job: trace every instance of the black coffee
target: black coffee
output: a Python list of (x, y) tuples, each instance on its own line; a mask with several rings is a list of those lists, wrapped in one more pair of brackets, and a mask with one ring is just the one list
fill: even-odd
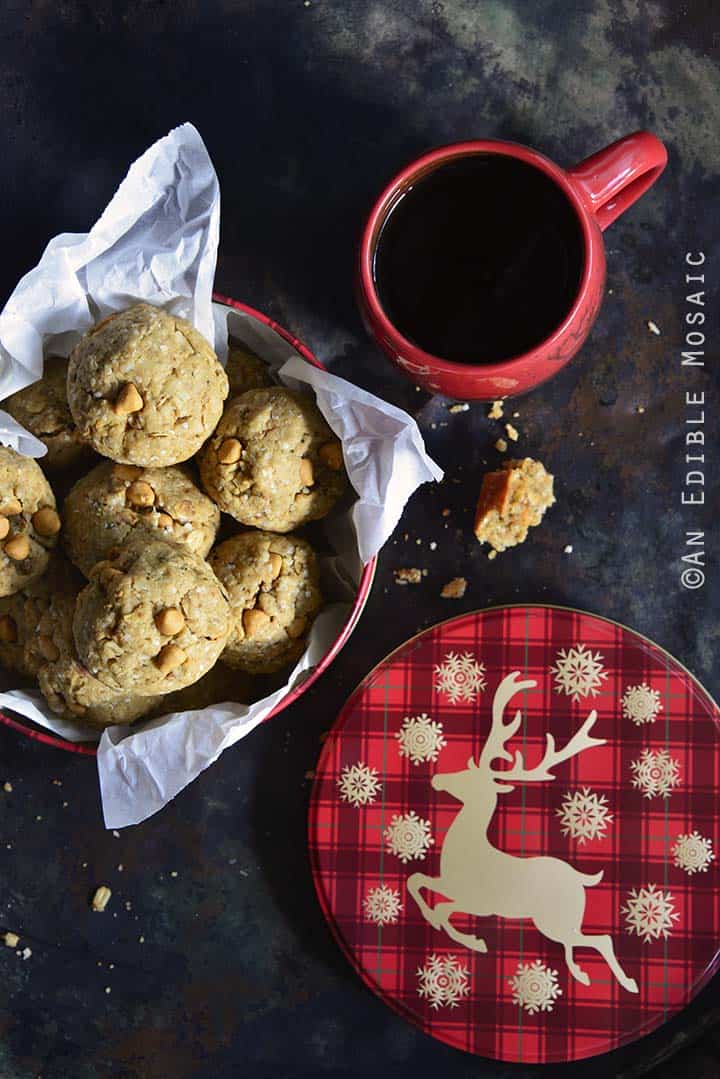
[(543, 341), (564, 319), (578, 292), (583, 262), (583, 240), (578, 217), (560, 189), (539, 170), (515, 159), (493, 154), (473, 154), (440, 166), (421, 179), (397, 201), (381, 229), (374, 260), (374, 280), (382, 307), (393, 324), (406, 337), (430, 354), (457, 362), (475, 364), (498, 362), (522, 353)]

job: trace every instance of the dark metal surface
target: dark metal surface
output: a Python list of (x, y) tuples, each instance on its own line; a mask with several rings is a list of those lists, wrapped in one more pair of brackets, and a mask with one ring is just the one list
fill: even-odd
[[(219, 172), (224, 206), (217, 287), (266, 311), (303, 337), (333, 369), (414, 412), (447, 480), (417, 495), (383, 556), (374, 593), (355, 637), (329, 673), (301, 702), (230, 751), (158, 817), (115, 838), (102, 830), (94, 765), (0, 730), (1, 804), (0, 921), (33, 950), (27, 961), (0, 947), (0, 1076), (9, 1079), (147, 1079), (254, 1076), (522, 1076), (530, 1071), (471, 1059), (425, 1038), (375, 1000), (351, 973), (326, 931), (315, 902), (304, 847), (306, 801), (319, 742), (351, 688), (382, 656), (420, 628), (455, 613), (503, 601), (549, 601), (578, 606), (623, 621), (673, 651), (717, 697), (720, 692), (717, 545), (717, 375), (680, 367), (686, 250), (705, 250), (709, 287), (718, 297), (718, 20), (709, 4), (604, 0), (577, 3), (455, 0), (279, 0), (14, 3), (4, 10), (1, 37), (3, 297), (57, 231), (86, 230), (110, 197), (130, 161), (168, 128), (188, 118), (198, 124)], [(363, 215), (381, 184), (407, 159), (434, 144), (475, 135), (514, 137), (568, 164), (642, 125), (666, 140), (671, 160), (661, 183), (608, 232), (608, 294), (597, 326), (580, 355), (554, 381), (517, 403), (520, 450), (544, 460), (557, 477), (558, 504), (526, 545), (489, 563), (470, 533), (472, 502), (499, 431), (478, 404), (456, 416), (397, 376), (363, 335), (352, 299), (353, 249)], [(641, 1043), (594, 1062), (546, 1071), (547, 1075), (715, 1077), (720, 1069), (720, 984), (716, 979), (686, 1013)], [(706, 509), (681, 508), (686, 392), (704, 389), (713, 401), (706, 410), (711, 454)], [(686, 528), (707, 531), (708, 579), (704, 590), (685, 591), (678, 582)], [(423, 585), (400, 590), (391, 575), (401, 565), (429, 569)], [(106, 914), (91, 914), (87, 899), (100, 882), (115, 892)], [(441, 584), (459, 574), (470, 582), (463, 601), (440, 600)]]

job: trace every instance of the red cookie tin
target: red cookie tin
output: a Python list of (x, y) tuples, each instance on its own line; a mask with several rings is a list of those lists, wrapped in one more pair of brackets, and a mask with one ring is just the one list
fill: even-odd
[(687, 670), (658, 646), (616, 622), (560, 607), (511, 606), (467, 614), (428, 629), (393, 653), (368, 675), (346, 704), (320, 755), (310, 812), (309, 839), (314, 880), (321, 906), (342, 949), (367, 985), (395, 1010), (433, 1037), (474, 1054), (526, 1064), (577, 1060), (613, 1049), (656, 1028), (690, 1001), (717, 968), (720, 933), (720, 887), (717, 859), (720, 831), (718, 707)]

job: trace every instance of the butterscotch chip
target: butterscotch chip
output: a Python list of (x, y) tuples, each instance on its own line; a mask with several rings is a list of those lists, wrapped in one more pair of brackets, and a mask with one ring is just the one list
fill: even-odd
[(228, 379), (211, 346), (189, 322), (148, 304), (137, 303), (83, 338), (73, 349), (68, 364), (67, 380), (68, 402), (81, 437), (103, 455), (119, 462), (155, 467), (175, 464), (193, 457), (216, 427), (228, 389)]
[(155, 623), (159, 631), (166, 636), (174, 636), (182, 630), (185, 624), (185, 618), (181, 611), (177, 608), (165, 608), (155, 615)]
[(300, 480), (302, 485), (306, 487), (311, 487), (314, 483), (314, 474), (312, 464), (310, 460), (303, 458), (300, 462)]
[(336, 471), (342, 470), (344, 464), (343, 459), (342, 449), (339, 442), (330, 442), (323, 445), (319, 448), (318, 454), (321, 460), (330, 468)]
[(10, 530), (10, 523), (7, 517), (3, 516), (0, 516), (0, 540), (4, 539), (8, 534)]
[(177, 466), (143, 469), (136, 466), (119, 465), (103, 462), (76, 483), (66, 497), (63, 509), (65, 546), (71, 558), (86, 576), (97, 562), (109, 557), (111, 548), (121, 549), (132, 536), (141, 532), (150, 537), (168, 539), (170, 531), (174, 541), (205, 558), (213, 543), (220, 523), (220, 512), (211, 499), (201, 492), (183, 468)]
[(247, 637), (253, 637), (265, 627), (271, 620), (269, 615), (259, 608), (252, 608), (254, 609), (244, 611), (242, 617), (242, 622), (245, 633)]
[(0, 616), (0, 642), (12, 644), (16, 643), (18, 639), (18, 628), (15, 619), (9, 614)]
[(92, 910), (96, 912), (104, 912), (112, 896), (112, 892), (109, 886), (98, 886), (94, 894), (91, 902)]
[(34, 527), (37, 533), (42, 536), (52, 536), (57, 534), (61, 528), (61, 520), (59, 515), (56, 510), (50, 507), (43, 507), (34, 513), (31, 519)]
[(315, 555), (308, 543), (292, 535), (279, 535), (267, 532), (245, 532), (220, 544), (210, 555), (210, 566), (228, 590), (234, 626), (221, 659), (229, 666), (255, 674), (274, 672), (296, 661), (304, 649), (306, 636), (322, 601), (318, 585), (318, 570)]
[(3, 549), (8, 557), (16, 561), (21, 561), (27, 558), (30, 553), (30, 542), (26, 534), (18, 534), (5, 542)]
[(530, 527), (539, 524), (546, 509), (555, 502), (553, 491), (553, 478), (539, 462), (526, 458), (522, 460), (505, 461), (501, 470), (488, 473), (484, 476), (476, 511), (474, 529), (475, 535), (480, 542), (486, 542), (497, 552), (525, 541)]
[(156, 497), (155, 492), (151, 486), (147, 482), (140, 480), (134, 480), (127, 489), (126, 494), (126, 499), (131, 505), (139, 507), (150, 507), (155, 503)]
[(467, 580), (463, 577), (457, 577), (452, 579), (444, 585), (440, 594), (443, 599), (455, 599), (462, 598), (465, 594), (467, 587)]
[[(78, 657), (94, 677), (112, 689), (143, 696), (151, 696), (181, 688), (197, 680), (212, 667), (224, 649), (231, 627), (231, 614), (226, 592), (206, 561), (183, 546), (141, 532), (127, 540), (119, 557), (111, 564), (102, 561), (91, 570), (89, 583), (78, 596), (73, 621), (73, 630)], [(174, 607), (184, 616), (184, 625), (169, 644), (156, 625), (155, 614)], [(101, 579), (108, 569), (117, 570), (110, 580)]]
[(136, 386), (132, 383), (126, 383), (120, 390), (112, 407), (113, 412), (121, 416), (141, 411), (144, 406), (144, 402), (142, 397)]
[[(230, 401), (216, 430), (200, 454), (199, 465), (203, 486), (219, 507), (244, 525), (284, 533), (327, 514), (346, 488), (345, 469), (335, 470), (322, 459), (320, 448), (335, 441), (331, 430), (311, 397), (292, 392), (284, 387), (274, 386), (249, 391)], [(236, 440), (242, 445), (242, 453), (231, 469), (223, 463), (219, 455), (228, 440)]]
[(217, 453), (218, 461), (222, 464), (226, 465), (236, 463), (240, 459), (242, 452), (242, 445), (238, 439), (230, 438), (224, 441), (218, 449)]
[(22, 505), (20, 501), (14, 497), (3, 502), (0, 506), (0, 513), (6, 517), (10, 517), (18, 515), (22, 513)]
[(163, 675), (167, 675), (185, 663), (187, 659), (187, 655), (184, 650), (174, 643), (171, 643), (164, 646), (153, 660), (154, 664)]

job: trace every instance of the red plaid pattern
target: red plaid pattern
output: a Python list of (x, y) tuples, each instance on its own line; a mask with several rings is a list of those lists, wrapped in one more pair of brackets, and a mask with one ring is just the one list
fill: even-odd
[[(429, 630), (400, 648), (370, 674), (348, 701), (321, 753), (308, 824), (314, 876), (321, 905), (341, 946), (365, 982), (393, 1008), (434, 1037), (474, 1054), (524, 1063), (575, 1060), (612, 1049), (650, 1031), (684, 1006), (713, 974), (717, 964), (720, 893), (717, 860), (692, 875), (676, 864), (673, 849), (679, 836), (697, 832), (718, 850), (719, 716), (713, 701), (681, 666), (657, 646), (615, 623), (564, 608), (517, 606), (462, 616)], [(514, 671), (538, 684), (510, 700), (505, 722), (521, 708), (524, 722), (507, 749), (522, 750), (528, 768), (542, 758), (547, 731), (562, 748), (594, 708), (599, 715), (590, 735), (607, 740), (552, 768), (555, 780), (516, 783), (513, 792), (501, 794), (487, 834), (494, 847), (515, 857), (554, 856), (589, 876), (603, 870), (603, 882), (585, 888), (584, 934), (610, 934), (618, 961), (640, 989), (635, 995), (622, 987), (600, 954), (581, 945), (573, 956), (591, 980), (587, 987), (570, 975), (561, 945), (541, 934), (531, 920), (454, 914), (452, 926), (486, 941), (487, 953), (475, 952), (428, 923), (406, 886), (415, 871), (438, 878), (444, 837), (463, 805), (445, 792), (432, 789), (431, 776), (465, 770), (469, 756), (478, 759), (490, 727), (493, 695), (502, 678)], [(586, 788), (604, 799), (612, 818), (598, 836), (584, 841), (562, 833), (560, 810), (567, 795)], [(669, 935), (647, 940), (629, 930), (626, 908), (632, 895), (652, 885), (672, 899)], [(560, 652), (581, 645), (601, 659), (596, 695), (560, 693), (552, 670)], [(485, 687), (472, 699), (451, 699), (436, 688), (436, 671), (452, 652), (482, 664)], [(547, 1010), (532, 1011), (514, 1000), (510, 982), (520, 966), (538, 961), (555, 973), (560, 995), (551, 993)], [(437, 759), (414, 763), (401, 753), (397, 736), (405, 718), (425, 715), (442, 725), (443, 746)], [(423, 856), (402, 862), (383, 837), (393, 817), (411, 813), (428, 822), (433, 842)], [(633, 786), (633, 768), (644, 750), (664, 751), (679, 765), (679, 781), (665, 798)], [(379, 787), (365, 806), (341, 799), (342, 770), (358, 764), (375, 771)], [(623, 713), (622, 700), (628, 687), (641, 685), (656, 691), (659, 705), (654, 721), (638, 724)], [(368, 893), (380, 887), (395, 891), (402, 906), (395, 921), (372, 920), (365, 909)], [(424, 892), (430, 906), (454, 897)]]

